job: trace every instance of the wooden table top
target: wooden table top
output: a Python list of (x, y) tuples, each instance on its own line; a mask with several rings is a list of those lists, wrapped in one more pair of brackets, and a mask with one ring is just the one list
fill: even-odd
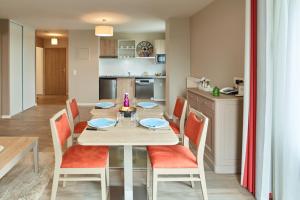
[(0, 169), (1, 169), (8, 163), (18, 155), (23, 152), (23, 150), (29, 147), (34, 142), (38, 140), (38, 137), (0, 137), (0, 145), (4, 146), (4, 148), (0, 153)]
[[(135, 145), (139, 146), (156, 145), (174, 145), (178, 143), (178, 138), (171, 128), (169, 127), (163, 129), (159, 129), (153, 130), (137, 125), (134, 121), (130, 121), (130, 118), (125, 118), (120, 120), (116, 127), (108, 128), (104, 130), (86, 130), (80, 135), (78, 139), (78, 143), (82, 145), (103, 145), (112, 146)], [(163, 107), (160, 105), (156, 107), (151, 109), (145, 109), (137, 107), (137, 115), (139, 120), (145, 118), (150, 117), (163, 118)], [(120, 104), (114, 107), (109, 109), (92, 109), (91, 113), (95, 116), (92, 118), (105, 117), (116, 119), (118, 111)]]

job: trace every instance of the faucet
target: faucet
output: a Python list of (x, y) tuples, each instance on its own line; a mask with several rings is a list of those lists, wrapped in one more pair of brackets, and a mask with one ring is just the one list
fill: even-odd
[(131, 76), (131, 74), (132, 73), (128, 72), (128, 76)]

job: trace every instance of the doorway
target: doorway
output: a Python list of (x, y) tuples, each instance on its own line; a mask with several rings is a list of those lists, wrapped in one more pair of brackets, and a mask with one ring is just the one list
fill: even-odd
[(65, 104), (68, 97), (67, 75), (68, 63), (67, 59), (68, 49), (68, 39), (66, 36), (58, 38), (56, 45), (52, 44), (51, 39), (49, 36), (49, 31), (45, 32), (41, 31), (37, 31), (36, 36), (36, 94), (37, 98), (36, 100), (37, 104)]

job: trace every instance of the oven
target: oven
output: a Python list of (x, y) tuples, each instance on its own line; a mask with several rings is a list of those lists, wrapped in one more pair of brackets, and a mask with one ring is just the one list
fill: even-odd
[(136, 78), (135, 81), (135, 97), (141, 99), (150, 99), (154, 97), (154, 79), (148, 78)]

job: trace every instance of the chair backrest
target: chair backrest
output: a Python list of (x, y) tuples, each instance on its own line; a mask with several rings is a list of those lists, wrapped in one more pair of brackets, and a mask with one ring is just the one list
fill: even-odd
[(69, 119), (70, 125), (73, 133), (74, 129), (75, 121), (80, 121), (79, 116), (80, 118), (79, 114), (79, 110), (77, 102), (75, 98), (71, 99), (68, 99), (66, 102), (67, 111)]
[(61, 164), (62, 156), (62, 151), (63, 145), (64, 147), (67, 142), (67, 146), (71, 146), (72, 144), (71, 130), (66, 110), (64, 109), (54, 115), (50, 120), (50, 124), (54, 148), (55, 158), (56, 164), (59, 165)]
[(206, 142), (207, 132), (209, 120), (207, 117), (200, 112), (190, 107), (190, 111), (187, 118), (185, 126), (185, 130), (184, 145), (188, 147), (189, 147), (189, 142), (190, 142), (196, 147), (197, 159), (198, 163), (203, 161), (205, 146)]
[(184, 129), (185, 120), (186, 116), (187, 106), (187, 100), (185, 98), (181, 97), (177, 97), (173, 113), (173, 117), (176, 117), (179, 121), (179, 128), (181, 136), (182, 137), (183, 137)]

